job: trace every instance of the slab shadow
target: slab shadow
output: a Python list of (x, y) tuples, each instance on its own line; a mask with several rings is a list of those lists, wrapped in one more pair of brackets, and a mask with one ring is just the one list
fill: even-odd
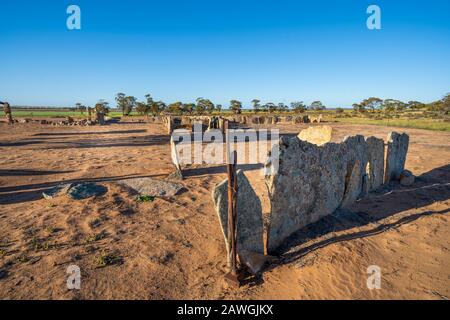
[(335, 236), (334, 233), (368, 225), (405, 211), (424, 207), (436, 202), (450, 200), (450, 164), (432, 170), (418, 177), (416, 183), (410, 187), (404, 187), (396, 182), (392, 182), (360, 201), (372, 207), (371, 212), (362, 212), (357, 210), (358, 203), (346, 210), (339, 210), (300, 230), (293, 234), (274, 252), (279, 258), (279, 262), (271, 265), (270, 269), (279, 264), (290, 263), (316, 250), (334, 243), (372, 236), (411, 222), (423, 217), (433, 215), (444, 215), (450, 213), (450, 208), (438, 211), (429, 210), (401, 217), (395, 221), (377, 225), (374, 229), (354, 232)]

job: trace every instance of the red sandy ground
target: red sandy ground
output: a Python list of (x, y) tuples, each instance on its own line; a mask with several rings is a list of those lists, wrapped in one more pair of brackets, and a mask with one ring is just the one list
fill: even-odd
[[(365, 223), (344, 223), (333, 230), (299, 242), (279, 264), (270, 266), (259, 281), (252, 282), (236, 290), (228, 287), (222, 278), (226, 271), (225, 246), (211, 197), (214, 186), (225, 178), (224, 168), (193, 168), (186, 170), (187, 178), (182, 182), (188, 191), (174, 197), (157, 199), (150, 203), (136, 203), (131, 195), (115, 181), (131, 177), (146, 177), (165, 178), (173, 170), (170, 157), (169, 138), (163, 125), (122, 123), (101, 127), (56, 127), (27, 124), (8, 126), (2, 123), (0, 129), (0, 267), (4, 274), (0, 281), (0, 299), (339, 299), (444, 299), (450, 296), (450, 227), (449, 223), (450, 193), (450, 133), (419, 130), (343, 124), (334, 124), (334, 141), (340, 141), (345, 135), (362, 134), (385, 138), (390, 130), (409, 133), (412, 140), (406, 166), (420, 177), (413, 187), (394, 186), (394, 192), (376, 192), (353, 206), (352, 211), (357, 215), (371, 218)], [(110, 189), (106, 195), (81, 201), (65, 198), (46, 200), (41, 197), (42, 190), (63, 182), (87, 180), (99, 182)], [(82, 274), (81, 291), (68, 291), (66, 269), (71, 264), (79, 265)], [(382, 273), (381, 290), (369, 290), (366, 285), (367, 269), (371, 264), (380, 266)], [(267, 211), (267, 195), (258, 169), (246, 171)], [(121, 263), (99, 268), (96, 259), (109, 253), (119, 258)], [(282, 132), (297, 134), (305, 125), (277, 125)], [(99, 240), (92, 237), (102, 233), (106, 236)]]

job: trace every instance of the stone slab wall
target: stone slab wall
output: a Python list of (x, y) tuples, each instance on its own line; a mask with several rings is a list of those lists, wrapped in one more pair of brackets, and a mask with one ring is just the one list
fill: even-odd
[[(318, 146), (298, 139), (298, 137), (280, 139), (279, 150), (280, 155), (278, 172), (266, 178), (271, 204), (271, 210), (267, 240), (267, 249), (269, 253), (274, 252), (282, 243), (285, 239), (298, 230), (332, 213), (337, 209), (349, 207), (370, 191), (374, 190), (383, 184), (385, 151), (383, 140), (373, 137), (365, 138), (360, 135), (350, 137), (346, 137), (342, 143), (327, 143), (322, 146)], [(391, 133), (389, 137), (386, 170), (389, 170), (389, 176), (398, 179), (404, 168), (409, 139), (406, 134)]]
[(278, 174), (265, 177), (269, 192), (269, 196), (271, 203), (271, 213), (269, 219), (269, 225), (267, 247), (269, 253), (275, 250), (289, 235), (308, 224), (312, 223), (336, 210), (341, 204), (345, 191), (345, 176), (347, 172), (346, 164), (342, 159), (345, 155), (345, 149), (343, 144), (330, 143), (320, 147), (300, 140), (296, 137), (287, 139), (283, 137), (280, 141), (280, 153)]
[[(274, 147), (279, 150), (272, 150), (272, 154), (279, 154), (278, 171), (265, 177), (271, 208), (266, 247), (269, 254), (274, 253), (287, 237), (304, 227), (332, 213), (337, 209), (349, 207), (369, 192), (378, 188), (385, 182), (394, 179), (399, 179), (404, 168), (409, 140), (408, 134), (389, 133), (386, 157), (384, 140), (373, 137), (366, 138), (360, 135), (347, 137), (340, 143), (326, 143), (320, 146), (301, 140), (297, 137), (281, 137), (279, 144)], [(263, 232), (263, 221), (260, 201), (243, 173), (239, 170), (238, 179), (239, 188), (238, 197), (238, 249), (261, 254), (265, 251), (262, 244)], [(214, 189), (213, 198), (225, 238), (227, 233), (227, 184), (225, 180)]]

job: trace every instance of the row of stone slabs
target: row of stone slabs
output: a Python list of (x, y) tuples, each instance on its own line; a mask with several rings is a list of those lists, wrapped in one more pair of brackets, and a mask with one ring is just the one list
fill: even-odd
[[(337, 209), (347, 207), (369, 192), (394, 179), (398, 179), (404, 169), (409, 142), (409, 135), (393, 132), (388, 135), (386, 158), (384, 140), (373, 137), (365, 138), (360, 135), (345, 138), (342, 143), (327, 143), (320, 146), (301, 140), (297, 137), (290, 138), (282, 137), (278, 146), (279, 150), (279, 168), (276, 173), (265, 178), (269, 193), (271, 209), (267, 239), (267, 253), (273, 253), (288, 236), (309, 224), (317, 221), (321, 218), (332, 213)], [(261, 266), (255, 266), (255, 257), (262, 257), (265, 253), (263, 239), (264, 226), (260, 200), (243, 172), (239, 170), (237, 177), (239, 189), (237, 197), (238, 218), (237, 225), (237, 250), (241, 261), (257, 272)], [(225, 239), (227, 238), (228, 204), (227, 199), (227, 182), (226, 180), (216, 186), (212, 195)], [(226, 242), (228, 257), (229, 253), (228, 242)]]

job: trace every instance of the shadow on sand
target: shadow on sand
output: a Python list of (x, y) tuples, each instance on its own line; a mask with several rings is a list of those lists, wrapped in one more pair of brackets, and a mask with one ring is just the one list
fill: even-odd
[(21, 169), (17, 170), (13, 169), (0, 169), (0, 177), (3, 176), (32, 176), (51, 175), (62, 174), (75, 172), (74, 170), (62, 171), (49, 171), (31, 170)]
[(127, 134), (140, 133), (144, 133), (148, 131), (144, 129), (136, 129), (134, 130), (115, 130), (104, 132), (98, 131), (100, 132), (85, 132), (81, 131), (73, 132), (63, 132), (41, 133), (37, 133), (32, 136), (45, 136), (43, 137), (50, 136), (70, 136), (91, 135), (101, 135), (122, 134)]
[[(210, 167), (190, 168), (185, 168), (181, 171), (183, 171), (183, 175), (185, 178), (192, 177), (196, 177), (204, 175), (223, 174), (227, 173), (227, 169), (226, 166), (221, 165), (221, 166)], [(263, 168), (263, 164), (243, 164), (237, 166), (237, 170), (250, 171), (259, 169)]]
[[(450, 164), (432, 170), (416, 178), (416, 183), (410, 187), (403, 187), (398, 182), (393, 182), (363, 199), (347, 210), (338, 210), (334, 213), (298, 231), (289, 237), (277, 250), (276, 254), (279, 260), (267, 269), (271, 269), (281, 264), (290, 263), (316, 250), (334, 243), (373, 236), (416, 220), (426, 216), (437, 215), (444, 215), (450, 213), (450, 207), (439, 211), (426, 210), (422, 212), (410, 214), (402, 214), (394, 221), (384, 221), (380, 224), (376, 223), (398, 213), (413, 209), (419, 209), (433, 203), (450, 199)], [(368, 225), (375, 224), (373, 229), (338, 235), (334, 235), (335, 232), (343, 231)], [(358, 206), (362, 204), (371, 208), (366, 212), (358, 211)]]

